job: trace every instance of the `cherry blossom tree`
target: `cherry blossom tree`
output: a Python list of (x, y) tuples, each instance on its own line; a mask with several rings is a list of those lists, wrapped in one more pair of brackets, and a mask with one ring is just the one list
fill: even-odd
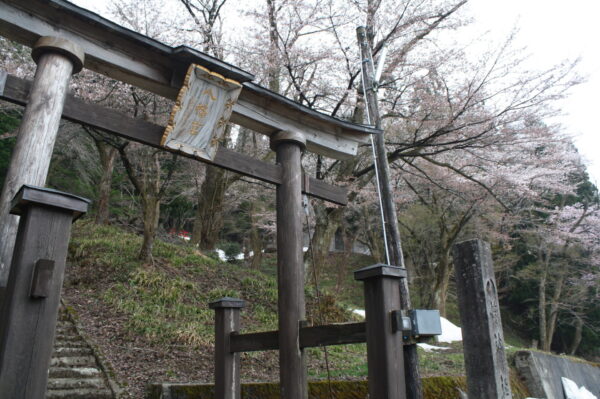
[(547, 351), (551, 349), (560, 315), (567, 313), (576, 318), (581, 325), (579, 329), (583, 328), (582, 309), (582, 299), (588, 295), (589, 282), (594, 282), (600, 272), (596, 258), (600, 247), (600, 210), (597, 196), (590, 198), (584, 198), (573, 204), (565, 204), (569, 199), (561, 196), (559, 204), (554, 207), (536, 207), (529, 211), (530, 227), (522, 231), (522, 235), (526, 238), (528, 245), (535, 257), (534, 261), (521, 271), (520, 277), (536, 281), (538, 288), (538, 324), (540, 344), (542, 349)]

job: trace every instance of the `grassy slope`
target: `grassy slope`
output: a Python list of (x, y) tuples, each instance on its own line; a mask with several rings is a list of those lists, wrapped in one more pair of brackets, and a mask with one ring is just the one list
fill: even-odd
[[(224, 296), (233, 296), (246, 299), (248, 304), (241, 315), (245, 332), (277, 328), (276, 307), (277, 299), (276, 282), (272, 278), (236, 265), (221, 263), (201, 254), (189, 247), (156, 241), (154, 252), (154, 263), (145, 264), (135, 259), (141, 244), (141, 237), (114, 227), (98, 227), (87, 221), (81, 221), (75, 224), (69, 251), (69, 265), (65, 282), (64, 297), (77, 313), (85, 333), (93, 338), (114, 367), (117, 378), (134, 397), (141, 397), (141, 391), (147, 382), (155, 380), (186, 381), (212, 381), (213, 311), (208, 308), (208, 302)], [(252, 380), (274, 375), (276, 358), (273, 353), (245, 355), (244, 378)]]
[[(242, 313), (243, 332), (277, 329), (276, 302), (275, 256), (266, 254), (261, 271), (250, 270), (246, 266), (219, 262), (185, 245), (171, 244), (156, 240), (153, 263), (142, 264), (136, 257), (142, 238), (115, 227), (95, 225), (85, 220), (75, 224), (69, 251), (69, 266), (63, 295), (78, 314), (85, 333), (91, 336), (115, 370), (116, 376), (131, 397), (141, 397), (145, 385), (151, 381), (212, 381), (213, 312), (207, 306), (208, 302), (224, 296), (240, 297), (248, 302)], [(343, 258), (333, 255), (324, 265), (317, 265), (326, 322), (351, 320), (351, 314), (342, 308), (362, 307), (362, 286), (352, 279), (352, 271), (372, 263), (368, 257)], [(309, 376), (313, 379), (327, 378), (328, 374), (337, 379), (364, 378), (367, 374), (365, 344), (329, 347), (327, 352), (319, 348), (309, 349)], [(464, 375), (461, 344), (452, 344), (450, 350), (438, 353), (420, 351), (422, 376)], [(242, 378), (246, 381), (272, 381), (278, 379), (276, 352), (242, 354)], [(321, 318), (316, 310), (313, 284), (307, 287), (309, 320)]]
[(99, 227), (84, 221), (76, 225), (69, 251), (72, 264), (67, 285), (72, 288), (99, 287), (94, 293), (95, 298), (128, 315), (126, 327), (131, 334), (144, 336), (150, 342), (157, 344), (170, 344), (198, 346), (211, 344), (213, 331), (213, 311), (206, 306), (209, 302), (225, 296), (240, 297), (248, 300), (248, 308), (244, 310), (244, 327), (250, 329), (276, 327), (276, 305), (277, 297), (276, 282), (260, 273), (233, 264), (223, 264), (188, 247), (156, 241), (154, 252), (154, 263), (142, 264), (136, 257), (142, 238), (113, 227)]

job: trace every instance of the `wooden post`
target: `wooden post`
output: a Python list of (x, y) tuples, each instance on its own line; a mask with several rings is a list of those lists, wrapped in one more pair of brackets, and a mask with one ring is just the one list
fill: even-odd
[(1, 398), (22, 399), (43, 399), (45, 394), (59, 304), (71, 227), (74, 218), (86, 212), (89, 200), (56, 191), (28, 186), (23, 186), (14, 199), (11, 213), (21, 215), (11, 268), (2, 311), (0, 315), (0, 394)]
[(468, 392), (468, 398), (505, 399), (512, 398), (509, 381), (509, 372), (505, 353), (503, 333), (490, 246), (487, 242), (476, 239), (457, 243), (453, 248), (453, 256), (455, 268), (455, 275), (464, 346), (464, 353)]
[(240, 328), (240, 309), (244, 307), (244, 301), (239, 299), (224, 297), (209, 304), (210, 308), (215, 310), (215, 389), (216, 399), (241, 399), (240, 371), (240, 358), (239, 353), (233, 353), (230, 349), (230, 334), (234, 332), (238, 332)]
[(406, 277), (406, 269), (382, 264), (378, 264), (355, 271), (354, 276), (356, 280), (364, 281), (364, 288), (366, 320), (367, 355), (368, 367), (369, 399), (407, 399), (404, 367), (403, 340), (401, 331), (393, 331), (391, 311), (400, 310), (400, 292), (398, 288), (399, 280)]
[(271, 146), (276, 152), (276, 159), (282, 168), (282, 183), (277, 186), (276, 197), (278, 289), (279, 340), (280, 380), (281, 397), (288, 399), (306, 399), (308, 394), (306, 365), (304, 353), (300, 346), (300, 338), (299, 334), (300, 324), (305, 318), (304, 273), (302, 242), (302, 216), (301, 193), (302, 181), (301, 154), (305, 147), (305, 138), (301, 133), (285, 131), (280, 131), (271, 137)]
[(32, 57), (38, 64), (30, 96), (30, 100), (25, 110), (0, 199), (0, 286), (5, 286), (8, 277), (18, 224), (18, 217), (10, 214), (11, 200), (22, 185), (27, 184), (42, 187), (45, 183), (71, 74), (82, 69), (84, 54), (82, 49), (70, 41), (53, 37), (41, 37), (32, 50)]
[[(390, 263), (404, 268), (404, 261), (396, 209), (393, 199), (393, 193), (390, 182), (390, 172), (385, 145), (385, 138), (383, 134), (373, 136), (375, 149), (381, 199), (384, 222), (386, 228), (387, 248)], [(357, 37), (360, 47), (363, 66), (363, 81), (368, 110), (372, 124), (381, 130), (381, 120), (379, 112), (376, 82), (372, 54), (365, 27), (357, 27)], [(423, 395), (419, 367), (418, 353), (416, 344), (405, 345), (404, 349), (407, 397), (411, 399), (421, 399)], [(411, 308), (408, 279), (402, 279), (399, 286), (400, 294), (401, 308), (406, 311)]]

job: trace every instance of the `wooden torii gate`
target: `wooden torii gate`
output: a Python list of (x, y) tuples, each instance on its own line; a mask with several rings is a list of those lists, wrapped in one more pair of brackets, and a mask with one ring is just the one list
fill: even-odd
[[(299, 332), (305, 313), (301, 202), (302, 193), (343, 205), (347, 202), (345, 190), (303, 175), (301, 164), (301, 152), (306, 150), (337, 159), (345, 159), (356, 155), (359, 144), (367, 142), (369, 135), (382, 133), (372, 127), (349, 123), (307, 108), (251, 82), (254, 76), (240, 69), (188, 47), (182, 46), (173, 48), (126, 29), (64, 0), (0, 0), (0, 35), (31, 47), (38, 68), (33, 83), (0, 72), (0, 98), (27, 106), (0, 202), (0, 289), (7, 284), (18, 216), (9, 215), (10, 202), (23, 184), (44, 186), (60, 117), (86, 124), (123, 137), (189, 157), (276, 185), (277, 221), (280, 380), (283, 397), (287, 399), (303, 399), (307, 397), (306, 367)], [(175, 100), (191, 64), (196, 64), (242, 84), (242, 89), (232, 111), (230, 121), (271, 137), (271, 146), (276, 153), (276, 164), (266, 163), (221, 147), (211, 160), (192, 153), (164, 147), (161, 142), (165, 127), (129, 117), (112, 110), (88, 104), (67, 94), (69, 77), (84, 67), (165, 97)], [(19, 317), (13, 308), (18, 300), (12, 297), (1, 302), (0, 320), (8, 330), (12, 317)], [(17, 388), (5, 377), (11, 362), (3, 358), (0, 350), (0, 390)], [(47, 368), (49, 353), (38, 353), (37, 362)], [(56, 315), (58, 301), (55, 306), (43, 309), (46, 315)], [(53, 339), (53, 334), (42, 338), (47, 341)], [(60, 290), (49, 295), (60, 295)]]

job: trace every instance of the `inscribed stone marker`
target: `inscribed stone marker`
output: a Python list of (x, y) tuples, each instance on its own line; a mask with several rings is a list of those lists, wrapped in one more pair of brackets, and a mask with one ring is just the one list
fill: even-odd
[(512, 399), (509, 381), (509, 370), (505, 352), (500, 310), (496, 286), (490, 244), (484, 241), (475, 239), (455, 244), (453, 248), (453, 257), (455, 269), (455, 275), (464, 346), (465, 365), (469, 398), (502, 399)]

